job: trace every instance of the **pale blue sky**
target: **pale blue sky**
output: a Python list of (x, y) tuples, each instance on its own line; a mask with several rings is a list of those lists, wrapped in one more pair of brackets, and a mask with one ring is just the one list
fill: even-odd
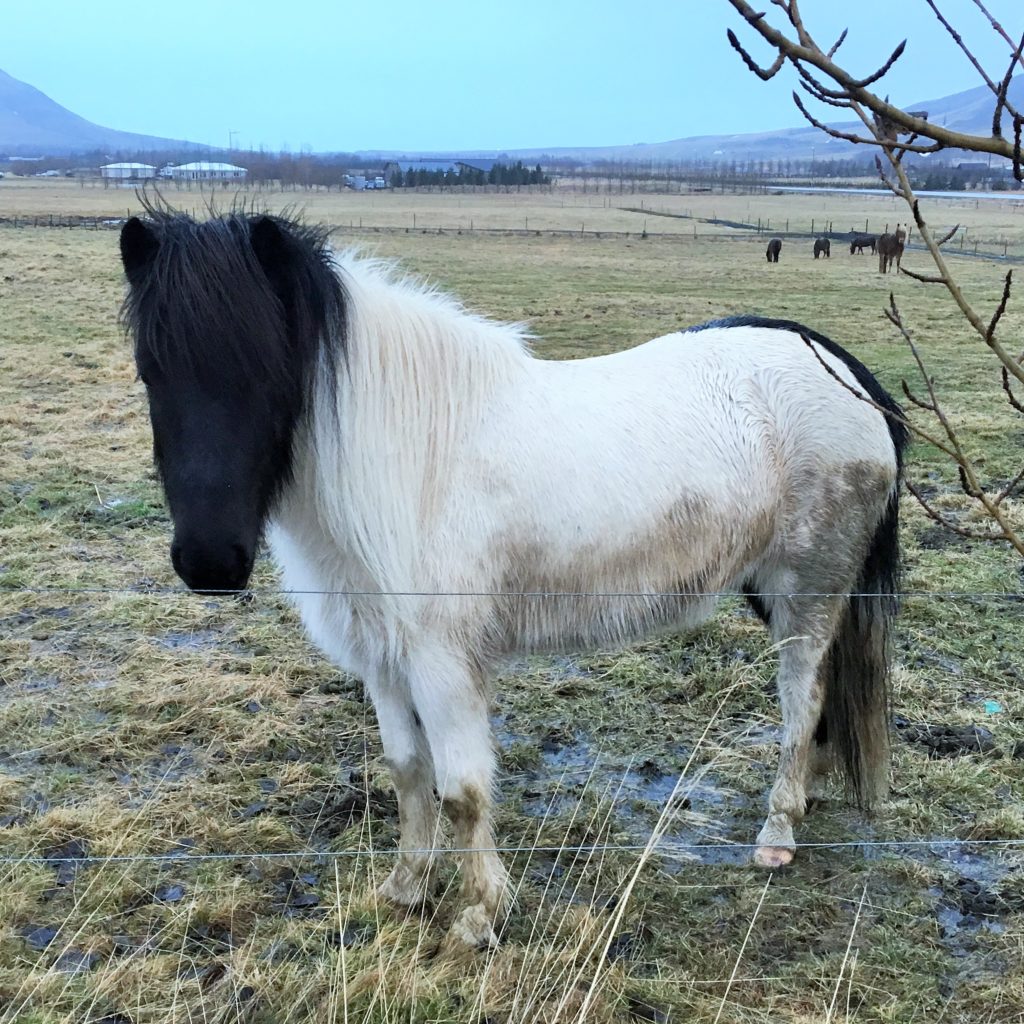
[[(724, 38), (729, 25), (767, 62), (767, 52), (725, 0), (589, 0), (433, 0), (244, 0), (236, 1), (8, 0), (1, 16), (0, 69), (38, 88), (75, 113), (108, 127), (223, 146), (255, 147), (326, 150), (395, 149), (412, 151), (602, 145), (656, 142), (698, 134), (738, 133), (794, 126), (802, 121), (788, 96), (796, 84), (791, 69), (766, 85), (744, 69)], [(867, 74), (903, 36), (910, 39), (906, 56), (887, 81), (893, 100), (909, 104), (980, 85), (975, 72), (944, 34), (923, 0), (803, 0), (802, 9), (810, 31), (829, 45), (844, 25), (851, 31), (841, 53), (852, 70)], [(1004, 73), (1006, 44), (997, 40), (971, 0), (938, 0), (996, 75)], [(1024, 26), (1023, 0), (989, 0), (988, 7), (1018, 38)], [(765, 0), (760, 4), (777, 23), (780, 12)]]

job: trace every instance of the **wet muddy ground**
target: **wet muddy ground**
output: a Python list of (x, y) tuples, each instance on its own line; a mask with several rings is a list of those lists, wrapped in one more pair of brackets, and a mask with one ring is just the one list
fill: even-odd
[[(257, 941), (261, 964), (311, 963), (310, 934), (327, 948), (361, 950), (377, 941), (380, 921), (359, 911), (338, 927), (332, 881), (339, 849), (362, 851), (344, 870), (365, 873), (371, 847), (387, 851), (396, 837), (397, 812), (361, 687), (318, 663), (301, 679), (259, 686), (277, 662), (272, 642), (216, 603), (198, 613), (196, 626), (152, 630), (133, 646), (137, 657), (172, 665), (176, 682), (163, 681), (158, 700), (97, 647), (97, 625), (81, 607), (45, 604), (8, 613), (1, 624), (28, 654), (24, 664), (4, 674), (0, 703), (7, 727), (0, 741), (0, 831), (5, 849), (34, 860), (3, 868), (8, 887), (27, 872), (33, 897), (20, 900), (1, 950), (21, 968), (91, 980), (127, 961), (167, 954), (167, 930), (192, 950), (182, 983), (211, 986), (240, 946)], [(723, 921), (764, 878), (748, 862), (774, 765), (779, 729), (771, 716), (770, 673), (752, 636), (740, 647), (715, 649), (714, 637), (689, 648), (674, 640), (631, 653), (517, 662), (499, 682), (492, 722), (501, 753), (499, 842), (520, 851), (509, 856), (530, 904), (553, 918), (559, 905), (613, 910), (621, 877), (657, 828), (661, 834), (646, 874), (646, 896), (665, 905), (629, 915), (608, 952), (643, 977), (653, 962), (669, 970), (679, 954), (665, 938), (666, 922), (683, 913), (693, 934), (711, 942)], [(881, 929), (907, 918), (928, 935), (937, 990), (948, 1003), (1015, 968), (1010, 953), (1024, 920), (1024, 849), (974, 827), (992, 808), (1017, 805), (1024, 753), (1001, 700), (961, 690), (954, 723), (894, 716), (896, 818), (867, 819), (837, 798), (813, 810), (798, 838), (813, 845), (778, 879), (779, 892), (799, 891), (816, 938), (785, 937), (790, 954), (835, 952), (848, 938), (859, 888), (869, 893)], [(72, 924), (81, 893), (115, 866), (90, 860), (117, 854), (123, 846), (167, 858), (127, 866), (132, 885), (112, 886), (108, 921), (92, 920), (84, 938)], [(701, 715), (684, 699), (694, 680), (708, 688), (717, 672), (746, 688), (701, 746)], [(932, 765), (984, 777), (988, 808), (967, 808), (927, 775)], [(206, 911), (182, 924), (183, 907), (200, 908), (227, 877), (246, 894), (247, 913), (234, 925)], [(74, 815), (98, 794), (105, 813), (128, 822), (151, 817), (137, 842)], [(958, 829), (933, 832), (907, 805), (920, 798), (947, 802)], [(917, 653), (920, 663), (957, 681), (966, 669), (947, 655)], [(900, 765), (910, 768), (920, 795), (908, 797), (899, 778)], [(243, 850), (214, 868), (195, 855)], [(244, 854), (308, 852), (307, 857), (265, 860)], [(274, 935), (259, 920), (287, 922), (286, 935)], [(764, 950), (753, 959), (766, 969), (775, 956)], [(226, 692), (207, 680), (229, 678)], [(522, 939), (513, 923), (505, 942)]]
[[(498, 951), (457, 965), (436, 954), (452, 911), (457, 874), (446, 862), (426, 908), (405, 918), (372, 899), (396, 841), (396, 808), (370, 708), (357, 681), (338, 676), (307, 644), (282, 598), (265, 592), (247, 605), (164, 593), (176, 585), (167, 561), (168, 518), (151, 472), (144, 397), (114, 320), (122, 295), (113, 233), (7, 232), (3, 257), (15, 266), (0, 314), (0, 584), (0, 620), (0, 859), (0, 930), (0, 1023), (12, 1024), (150, 1024), (311, 1020), (410, 1021), (569, 1021), (589, 984), (597, 991), (590, 1020), (604, 1024), (632, 1019), (758, 1022), (1021, 1022), (1024, 995), (1021, 843), (1024, 839), (1024, 646), (1021, 566), (1003, 550), (940, 530), (907, 498), (903, 503), (906, 590), (935, 594), (903, 601), (893, 682), (892, 797), (869, 819), (832, 794), (802, 824), (797, 862), (769, 878), (748, 864), (777, 757), (778, 713), (763, 629), (735, 608), (689, 638), (667, 637), (624, 651), (518, 663), (497, 683), (493, 721), (501, 746), (497, 831), (517, 892)], [(910, 354), (878, 324), (891, 287), (923, 343), (946, 408), (983, 452), (983, 481), (997, 490), (1020, 470), (1020, 428), (982, 351), (965, 346), (960, 325), (913, 281), (870, 281), (834, 259), (828, 268), (788, 263), (786, 290), (753, 274), (742, 243), (675, 245), (409, 236), (373, 239), (382, 256), (392, 252), (492, 315), (532, 320), (541, 356), (590, 355), (705, 319), (756, 309), (809, 322), (856, 352), (893, 393), (917, 376)], [(977, 525), (955, 475), (935, 453), (915, 445), (907, 469), (924, 493), (959, 523)], [(1001, 297), (1003, 270), (970, 263), (958, 268), (970, 293), (993, 309)], [(637, 875), (641, 846), (663, 829), (657, 850)], [(262, 564), (253, 585), (273, 591), (275, 578)], [(1021, 319), (1009, 308), (1002, 324), (1019, 335)], [(955, 595), (1011, 591), (1000, 600)]]

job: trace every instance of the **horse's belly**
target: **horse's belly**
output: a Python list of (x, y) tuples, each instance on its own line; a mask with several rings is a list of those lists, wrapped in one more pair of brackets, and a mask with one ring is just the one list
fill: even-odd
[(620, 646), (656, 633), (684, 631), (698, 626), (710, 616), (717, 602), (715, 597), (666, 592), (619, 594), (595, 592), (563, 594), (539, 594), (507, 599), (502, 614), (504, 630), (502, 653), (557, 653), (610, 646)]

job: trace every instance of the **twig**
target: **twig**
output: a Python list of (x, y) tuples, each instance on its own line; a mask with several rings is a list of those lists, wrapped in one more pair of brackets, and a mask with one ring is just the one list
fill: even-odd
[(999, 541), (1007, 539), (1004, 534), (992, 532), (985, 533), (971, 530), (962, 526), (943, 515), (932, 507), (911, 480), (907, 479), (904, 482), (907, 489), (917, 501), (927, 516), (945, 528), (967, 538), (986, 541)]

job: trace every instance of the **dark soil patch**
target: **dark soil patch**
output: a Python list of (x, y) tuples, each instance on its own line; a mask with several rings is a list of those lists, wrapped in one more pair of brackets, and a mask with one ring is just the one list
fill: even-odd
[(898, 735), (903, 741), (926, 747), (930, 757), (950, 758), (980, 753), (985, 754), (998, 752), (993, 734), (986, 728), (975, 725), (960, 726), (913, 723), (897, 715), (893, 723)]

